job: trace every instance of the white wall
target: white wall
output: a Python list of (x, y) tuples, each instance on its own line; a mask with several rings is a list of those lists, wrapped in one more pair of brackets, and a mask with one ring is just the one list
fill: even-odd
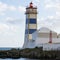
[(60, 50), (60, 44), (56, 43), (51, 43), (53, 44), (46, 43), (48, 44), (43, 44), (43, 50), (48, 50), (46, 51), (51, 50)]
[(32, 39), (36, 41), (37, 37), (37, 33), (38, 35), (37, 31), (32, 34)]
[[(48, 43), (50, 39), (51, 38), (41, 38), (37, 37), (36, 42), (36, 44), (44, 43)], [(59, 43), (59, 39), (55, 38), (52, 38), (52, 43)]]

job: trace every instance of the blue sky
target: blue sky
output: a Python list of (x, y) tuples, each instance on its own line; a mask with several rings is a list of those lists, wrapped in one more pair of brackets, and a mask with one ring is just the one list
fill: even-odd
[(38, 9), (38, 18), (37, 16), (38, 29), (42, 27), (47, 27), (51, 29), (52, 30), (57, 31), (55, 32), (60, 33), (60, 0), (0, 0), (0, 47), (22, 47), (23, 45), (24, 39), (25, 25), (25, 20), (26, 22), (25, 17), (25, 10), (26, 6), (29, 6), (29, 3), (32, 1), (35, 7), (36, 5)]

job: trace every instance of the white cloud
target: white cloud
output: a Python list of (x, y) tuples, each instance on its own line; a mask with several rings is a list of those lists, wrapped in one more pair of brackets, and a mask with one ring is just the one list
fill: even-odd
[(55, 1), (55, 3), (53, 0), (49, 0), (51, 1), (49, 3), (45, 3), (45, 5), (44, 5), (46, 9), (52, 8), (50, 9), (55, 8), (56, 10), (60, 10), (60, 0), (57, 0), (58, 2)]
[(58, 11), (57, 10), (56, 15), (60, 16), (60, 12)]
[(36, 1), (38, 3), (41, 1), (39, 0), (33, 0)]
[(8, 24), (15, 25), (19, 25), (23, 23), (23, 20), (19, 19), (15, 17), (16, 18), (10, 17), (6, 17), (4, 22), (6, 22)]
[(60, 0), (56, 0), (57, 4), (58, 2), (59, 4)]
[(7, 5), (7, 4), (0, 2), (0, 12), (5, 11), (6, 11), (8, 6)]
[(3, 16), (6, 14), (4, 12), (0, 12), (0, 15)]
[(4, 23), (0, 23), (0, 30), (1, 34), (3, 31), (4, 33), (10, 31), (10, 33), (13, 32), (11, 33), (16, 32), (17, 32), (18, 26), (9, 24)]
[(1, 2), (0, 3), (0, 15), (5, 15), (5, 11), (11, 10), (9, 11), (15, 11), (16, 9), (16, 7), (14, 6), (9, 6), (8, 4)]
[(15, 19), (11, 17), (7, 17), (6, 20), (7, 21), (13, 21)]
[(34, 6), (35, 6), (39, 7), (40, 5), (40, 1), (42, 0), (33, 0)]
[(54, 3), (50, 4), (52, 3), (47, 4), (49, 3), (45, 4), (45, 8), (48, 9), (49, 8), (53, 8), (60, 9), (60, 3), (55, 3), (57, 2)]
[(24, 12), (25, 12), (25, 7), (21, 6), (19, 6), (18, 9), (21, 13)]
[(3, 5), (0, 1), (0, 15), (3, 15), (1, 16), (5, 15), (5, 11), (7, 10), (7, 5), (5, 4)]
[(9, 6), (8, 9), (12, 11), (15, 11), (16, 9), (16, 7), (14, 6)]
[[(22, 40), (24, 39), (20, 36), (23, 36), (23, 33), (21, 28), (20, 27), (20, 26), (13, 25), (4, 23), (0, 23), (0, 40), (1, 44), (0, 42), (0, 47), (21, 47), (23, 45), (23, 41), (19, 41), (22, 39)], [(13, 43), (14, 41), (14, 45)], [(21, 45), (20, 46), (20, 44), (21, 44)]]
[(43, 2), (47, 3), (52, 1), (51, 0), (46, 0)]
[(55, 7), (55, 6), (50, 4), (46, 4), (45, 8), (47, 9)]
[[(53, 16), (52, 17), (48, 16), (51, 18), (58, 19), (60, 19), (60, 0), (54, 0), (56, 1), (50, 0), (44, 0), (46, 1), (44, 5), (46, 11), (49, 11), (51, 13), (50, 11), (51, 9)], [(53, 13), (54, 12), (55, 10), (55, 13)], [(48, 3), (47, 4), (47, 2), (48, 2)], [(54, 16), (54, 14), (55, 14), (55, 15)]]
[(8, 25), (0, 23), (0, 31), (1, 33), (7, 30), (8, 29), (9, 29)]
[[(7, 3), (0, 2), (0, 15), (5, 15), (5, 16), (3, 16), (3, 18), (1, 16), (2, 20), (0, 19), (1, 22), (0, 22), (0, 41), (1, 43), (0, 43), (0, 47), (21, 47), (23, 45), (23, 40), (25, 39), (23, 37), (24, 32), (23, 32), (24, 29), (23, 29), (24, 28), (22, 24), (20, 24), (21, 26), (18, 25), (20, 21), (21, 22), (20, 20), (17, 20), (21, 18), (17, 18), (17, 17), (14, 18), (9, 15), (8, 17), (5, 15), (5, 12), (7, 12), (7, 11), (16, 11), (17, 10), (18, 13), (20, 11), (21, 13), (24, 13), (25, 10), (25, 7), (22, 7), (23, 6), (16, 7), (12, 5), (9, 5)], [(11, 23), (10, 24), (8, 23), (10, 21), (10, 22), (15, 22), (15, 24), (12, 23), (12, 24)], [(21, 42), (20, 40), (22, 40)], [(13, 42), (15, 43), (13, 44)], [(23, 28), (20, 27), (23, 27)], [(9, 21), (7, 22), (7, 21)], [(2, 20), (3, 20), (3, 21)], [(20, 45), (21, 44), (21, 45)]]
[(54, 19), (54, 16), (47, 16), (48, 19)]

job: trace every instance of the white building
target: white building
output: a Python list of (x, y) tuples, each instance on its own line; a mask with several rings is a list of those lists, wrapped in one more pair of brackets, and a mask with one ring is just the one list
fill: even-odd
[[(33, 36), (33, 40), (35, 40), (35, 46), (39, 47), (43, 47), (43, 50), (55, 50), (59, 49), (60, 45), (60, 40), (59, 42), (60, 38), (59, 39), (60, 35), (57, 35), (57, 33), (47, 28), (43, 27), (33, 33), (32, 36)], [(52, 41), (53, 42), (49, 43), (49, 40), (50, 42), (52, 39)], [(50, 37), (50, 35), (51, 35), (51, 36)], [(51, 40), (50, 40), (50, 39), (51, 39)]]
[[(52, 31), (50, 29), (43, 27), (41, 28), (32, 34), (33, 38), (33, 40), (37, 41), (36, 42), (36, 45), (39, 45), (41, 43), (48, 43), (50, 40), (50, 38), (53, 40), (51, 41), (55, 43), (57, 40), (57, 33), (53, 31)], [(50, 35), (50, 31), (52, 32), (52, 37), (51, 38)]]

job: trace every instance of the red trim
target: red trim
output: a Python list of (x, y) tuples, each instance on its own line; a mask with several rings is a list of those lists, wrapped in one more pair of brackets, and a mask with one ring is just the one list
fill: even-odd
[(49, 43), (52, 43), (52, 31), (50, 31), (50, 38)]
[(33, 3), (31, 2), (30, 4), (30, 8), (33, 8)]

